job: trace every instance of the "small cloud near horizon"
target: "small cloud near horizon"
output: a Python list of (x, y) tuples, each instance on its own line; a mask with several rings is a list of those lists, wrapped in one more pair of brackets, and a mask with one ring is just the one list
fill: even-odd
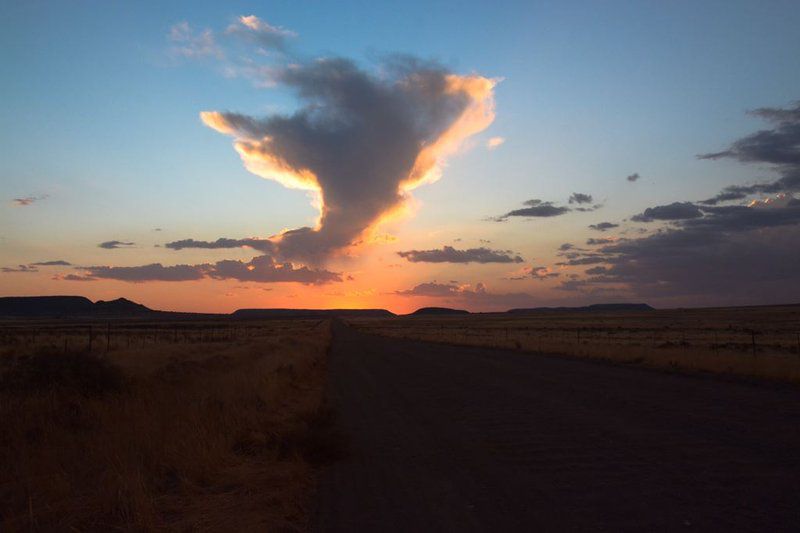
[(110, 241), (106, 241), (99, 244), (98, 245), (99, 248), (108, 249), (115, 249), (134, 246), (136, 244), (133, 242), (128, 242), (116, 240), (112, 240)]
[(399, 251), (397, 254), (411, 262), (417, 263), (421, 262), (428, 263), (519, 263), (524, 261), (520, 256), (509, 250), (494, 250), (484, 247), (461, 250), (456, 249), (450, 246), (445, 246), (440, 249)]
[(32, 205), (37, 202), (48, 198), (48, 195), (41, 195), (39, 196), (31, 196), (16, 198), (12, 200), (13, 205), (19, 207), (23, 207)]

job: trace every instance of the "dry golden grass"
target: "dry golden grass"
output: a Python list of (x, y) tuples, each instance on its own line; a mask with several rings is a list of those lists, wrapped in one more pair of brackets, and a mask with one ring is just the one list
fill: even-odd
[(654, 367), (759, 377), (800, 383), (800, 306), (780, 307), (666, 310), (640, 313), (541, 313), (529, 315), (482, 314), (458, 316), (408, 317), (350, 320), (351, 324), (363, 330), (382, 335), (447, 343), (515, 349), (531, 352), (593, 358)]
[(305, 529), (314, 470), (336, 452), (330, 417), (323, 401), (325, 354), (330, 338), (328, 322), (275, 323), (263, 327), (255, 334), (224, 342), (173, 343), (123, 348), (100, 355), (66, 355), (59, 349), (21, 345), (0, 359), (0, 527), (2, 531), (40, 530), (289, 531)]

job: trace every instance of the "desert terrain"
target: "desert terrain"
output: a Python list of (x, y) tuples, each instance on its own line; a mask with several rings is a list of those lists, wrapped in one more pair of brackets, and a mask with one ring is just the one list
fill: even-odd
[[(416, 531), (643, 530), (796, 530), (800, 473), (795, 453), (800, 446), (800, 355), (797, 344), (800, 306), (658, 310), (632, 308), (531, 310), (486, 314), (456, 313), (443, 308), (400, 317), (381, 310), (341, 311), (244, 310), (230, 315), (167, 314), (116, 300), (114, 315), (103, 302), (57, 318), (30, 311), (0, 320), (0, 522), (4, 531), (93, 530), (187, 531)], [(43, 300), (49, 308), (75, 300)]]

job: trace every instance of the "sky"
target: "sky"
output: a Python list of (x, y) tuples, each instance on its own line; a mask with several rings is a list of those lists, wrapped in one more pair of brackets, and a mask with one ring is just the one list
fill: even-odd
[(252, 307), (331, 308), (385, 308), (402, 314), (426, 305), (482, 310), (608, 302), (646, 302), (658, 307), (800, 303), (800, 32), (800, 3), (788, 1), (624, 2), (196, 2), (0, 2), (0, 295), (84, 295), (94, 300), (126, 297), (161, 310), (219, 312)]

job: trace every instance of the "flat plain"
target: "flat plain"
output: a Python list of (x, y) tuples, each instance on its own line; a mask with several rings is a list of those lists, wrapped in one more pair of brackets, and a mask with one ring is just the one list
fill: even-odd
[(567, 311), (425, 316), (409, 316), (386, 319), (348, 320), (357, 329), (386, 336), (424, 340), (443, 343), (514, 349), (527, 352), (591, 358), (652, 367), (764, 378), (800, 383), (800, 305), (726, 308), (653, 310), (641, 312), (585, 312)]
[(305, 530), (316, 469), (328, 459), (328, 435), (332, 419), (324, 405), (325, 355), (330, 339), (328, 321), (250, 321), (238, 324), (223, 320), (164, 321), (119, 319), (103, 321), (48, 320), (4, 321), (0, 333), (0, 531), (182, 531), (191, 530), (224, 531)]
[(427, 316), (269, 319), (202, 318), (8, 319), (0, 324), (0, 525), (3, 531), (54, 530), (239, 531), (557, 531), (796, 530), (800, 523), (800, 388), (800, 306), (632, 312), (553, 312)]

